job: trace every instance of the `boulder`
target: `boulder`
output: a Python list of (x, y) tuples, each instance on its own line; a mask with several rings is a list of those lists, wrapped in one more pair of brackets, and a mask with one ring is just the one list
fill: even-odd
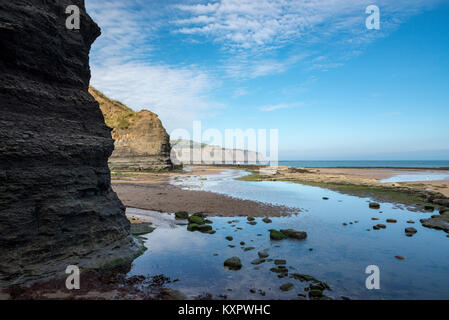
[(380, 204), (375, 202), (370, 202), (369, 204), (369, 208), (375, 209), (379, 209), (380, 208)]
[(180, 211), (175, 213), (175, 218), (178, 219), (188, 219), (189, 215), (188, 212), (184, 211)]
[(294, 285), (291, 283), (285, 283), (281, 285), (280, 288), (281, 291), (289, 291), (293, 289)]
[(188, 216), (188, 221), (191, 223), (199, 225), (205, 224), (205, 220), (201, 217), (197, 216), (190, 216), (189, 218)]
[(224, 261), (224, 266), (227, 267), (232, 270), (238, 270), (242, 268), (242, 264), (240, 258), (236, 257), (232, 257)]
[(435, 204), (441, 205), (442, 206), (449, 207), (449, 199), (445, 198), (446, 199), (434, 199), (432, 202)]
[(281, 232), (282, 233), (286, 235), (287, 237), (297, 239), (302, 240), (307, 238), (307, 233), (303, 231), (298, 231), (291, 229), (282, 229)]
[(405, 228), (405, 232), (407, 236), (411, 236), (417, 233), (417, 230), (416, 229), (412, 227), (407, 227), (409, 228)]
[(287, 238), (287, 235), (279, 231), (272, 229), (268, 231), (270, 231), (270, 239), (275, 240), (282, 240)]

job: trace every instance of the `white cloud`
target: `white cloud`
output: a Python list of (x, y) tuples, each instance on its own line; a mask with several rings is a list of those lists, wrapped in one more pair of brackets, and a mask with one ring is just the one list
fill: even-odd
[(107, 96), (120, 101), (136, 110), (147, 109), (159, 115), (164, 125), (168, 131), (178, 128), (191, 129), (192, 121), (208, 117), (213, 113), (214, 108), (221, 108), (220, 104), (211, 100), (207, 95), (214, 89), (213, 83), (208, 74), (195, 69), (183, 68), (178, 68), (162, 65), (154, 65), (135, 62), (129, 62), (118, 64), (92, 67), (92, 84), (103, 91)]
[(302, 104), (274, 104), (276, 105), (271, 105), (265, 106), (260, 108), (260, 111), (266, 112), (270, 112), (282, 109), (298, 107), (298, 106), (302, 106)]
[(226, 0), (204, 1), (198, 0), (195, 4), (174, 6), (183, 18), (174, 21), (177, 27), (176, 32), (187, 35), (198, 35), (210, 37), (215, 41), (223, 44), (225, 48), (234, 50), (238, 49), (265, 50), (278, 47), (287, 44), (299, 42), (303, 44), (324, 42), (336, 35), (343, 41), (358, 43), (368, 42), (396, 24), (400, 23), (404, 18), (438, 2), (444, 0), (379, 0), (374, 3), (381, 8), (381, 24), (382, 32), (368, 33), (365, 26), (365, 8), (369, 5), (373, 4), (373, 0)]
[(92, 85), (108, 96), (125, 104), (135, 110), (147, 109), (158, 114), (164, 125), (169, 132), (176, 128), (184, 128), (188, 129), (192, 127), (192, 121), (212, 116), (215, 109), (223, 107), (211, 98), (213, 91), (221, 83), (210, 73), (195, 65), (174, 65), (158, 62), (153, 62), (151, 58), (161, 54), (154, 52), (153, 41), (159, 37), (157, 33), (165, 22), (166, 8), (160, 1), (152, 1), (132, 0), (128, 1), (116, 0), (87, 0), (86, 5), (89, 13), (102, 29), (102, 36), (96, 40), (93, 46), (91, 55)]

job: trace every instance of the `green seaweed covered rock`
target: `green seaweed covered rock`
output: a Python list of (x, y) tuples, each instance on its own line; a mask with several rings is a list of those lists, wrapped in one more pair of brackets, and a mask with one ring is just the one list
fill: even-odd
[(272, 229), (268, 231), (270, 231), (270, 239), (275, 240), (282, 240), (287, 238), (287, 235), (286, 235), (280, 231)]
[(224, 266), (232, 270), (238, 270), (242, 268), (242, 264), (240, 258), (236, 257), (232, 257), (224, 261)]
[(188, 219), (189, 215), (186, 211), (180, 211), (175, 213), (175, 218), (178, 219)]
[(187, 228), (188, 231), (194, 231), (198, 230), (199, 225), (194, 223), (192, 223), (188, 225)]
[(201, 217), (197, 216), (191, 216), (189, 217), (188, 218), (189, 222), (194, 224), (201, 225), (205, 224), (205, 220)]
[(291, 229), (282, 229), (281, 232), (287, 236), (287, 237), (296, 239), (301, 240), (306, 239), (307, 235), (307, 233), (303, 231), (298, 231)]

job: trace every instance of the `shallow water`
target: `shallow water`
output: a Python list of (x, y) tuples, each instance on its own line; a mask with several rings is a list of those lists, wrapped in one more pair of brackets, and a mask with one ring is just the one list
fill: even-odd
[(403, 174), (395, 175), (389, 178), (381, 180), (380, 182), (385, 183), (403, 182), (424, 181), (434, 181), (449, 180), (449, 173), (445, 172), (446, 173), (428, 173), (422, 172), (424, 173)]
[[(368, 208), (369, 199), (346, 195), (320, 188), (284, 182), (257, 182), (235, 181), (235, 177), (245, 173), (237, 170), (226, 170), (219, 174), (194, 177), (173, 183), (186, 187), (217, 192), (240, 198), (302, 208), (302, 212), (296, 216), (272, 219), (273, 223), (267, 224), (256, 218), (257, 226), (248, 225), (245, 217), (221, 218), (211, 218), (216, 234), (212, 235), (186, 231), (186, 226), (176, 225), (172, 215), (161, 214), (161, 222), (156, 222), (157, 228), (153, 233), (146, 235), (147, 252), (134, 261), (130, 275), (154, 275), (161, 274), (180, 281), (168, 285), (192, 297), (210, 292), (216, 298), (223, 294), (229, 299), (291, 299), (304, 292), (305, 283), (289, 278), (280, 279), (269, 269), (275, 266), (272, 261), (255, 266), (249, 262), (257, 258), (257, 251), (269, 248), (270, 259), (286, 259), (290, 273), (308, 274), (329, 284), (333, 290), (324, 292), (327, 296), (338, 299), (342, 296), (359, 299), (449, 299), (449, 240), (444, 232), (423, 228), (418, 219), (429, 217), (432, 213), (412, 212), (401, 206), (382, 202), (380, 211)], [(308, 232), (307, 240), (294, 240), (270, 241), (268, 229), (291, 228)], [(365, 267), (376, 264), (380, 269), (380, 290), (369, 290), (365, 288)], [(243, 268), (237, 272), (223, 268), (224, 260), (236, 255), (242, 260)], [(283, 293), (278, 287), (285, 282), (292, 282), (295, 289)], [(419, 232), (412, 237), (405, 236), (404, 228), (411, 226)], [(378, 223), (386, 224), (388, 228), (375, 231), (371, 227)], [(239, 241), (245, 241), (244, 247), (253, 246), (254, 250), (244, 251)], [(397, 224), (385, 223), (387, 218), (397, 219)], [(234, 239), (231, 243), (224, 238), (230, 234)], [(405, 256), (405, 260), (396, 260), (395, 255)], [(417, 223), (411, 225), (405, 222), (411, 219)], [(377, 217), (380, 221), (372, 221), (371, 217)], [(251, 293), (249, 289), (257, 289), (256, 293)], [(258, 290), (265, 291), (265, 296), (261, 295)], [(229, 248), (230, 243), (236, 248)], [(233, 220), (240, 220), (229, 224)]]

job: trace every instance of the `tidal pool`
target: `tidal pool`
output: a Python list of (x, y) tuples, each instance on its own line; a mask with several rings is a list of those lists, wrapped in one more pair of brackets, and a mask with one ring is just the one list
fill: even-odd
[(389, 178), (381, 180), (381, 182), (386, 183), (393, 182), (391, 183), (398, 182), (408, 182), (431, 181), (436, 181), (449, 180), (449, 173), (446, 172), (442, 173), (428, 173), (422, 172), (424, 173), (411, 173), (395, 175)]
[[(237, 170), (226, 170), (219, 174), (192, 177), (181, 181), (177, 180), (172, 183), (187, 187), (227, 194), (234, 197), (300, 208), (302, 212), (292, 217), (272, 218), (272, 223), (267, 224), (256, 218), (257, 225), (248, 225), (246, 217), (211, 217), (214, 235), (186, 231), (186, 226), (177, 224), (172, 215), (150, 213), (160, 218), (155, 231), (145, 236), (148, 249), (144, 254), (135, 260), (129, 275), (163, 275), (179, 281), (166, 285), (182, 292), (191, 298), (207, 293), (218, 299), (225, 295), (227, 299), (292, 299), (303, 293), (308, 283), (287, 277), (281, 279), (269, 269), (275, 267), (273, 260), (257, 265), (251, 264), (261, 250), (268, 249), (269, 259), (285, 259), (290, 273), (298, 273), (310, 275), (329, 284), (332, 290), (323, 292), (329, 297), (339, 299), (343, 296), (353, 299), (449, 299), (449, 240), (444, 232), (422, 227), (419, 220), (428, 217), (434, 213), (411, 211), (400, 205), (382, 202), (379, 211), (368, 208), (369, 199), (351, 196), (320, 188), (285, 182), (257, 182), (237, 181), (233, 178), (247, 173)], [(308, 232), (307, 240), (293, 240), (271, 241), (268, 229), (281, 229), (290, 228)], [(369, 275), (364, 271), (368, 265), (377, 265), (380, 270), (380, 290), (367, 290), (364, 283)], [(233, 256), (240, 257), (243, 268), (237, 271), (224, 269), (223, 262)], [(412, 237), (407, 237), (404, 231), (405, 227), (415, 227), (418, 232)], [(294, 289), (285, 292), (280, 290), (280, 286), (287, 282), (294, 283)], [(375, 231), (371, 228), (378, 223), (386, 224), (387, 228)], [(128, 209), (131, 213), (146, 214), (144, 210)], [(396, 219), (398, 223), (386, 223), (387, 218)], [(396, 255), (404, 256), (404, 260), (395, 259)], [(233, 236), (233, 241), (226, 240), (225, 236)], [(244, 251), (248, 246), (256, 249)], [(380, 220), (372, 221), (373, 216)], [(406, 223), (413, 219), (414, 224)]]

